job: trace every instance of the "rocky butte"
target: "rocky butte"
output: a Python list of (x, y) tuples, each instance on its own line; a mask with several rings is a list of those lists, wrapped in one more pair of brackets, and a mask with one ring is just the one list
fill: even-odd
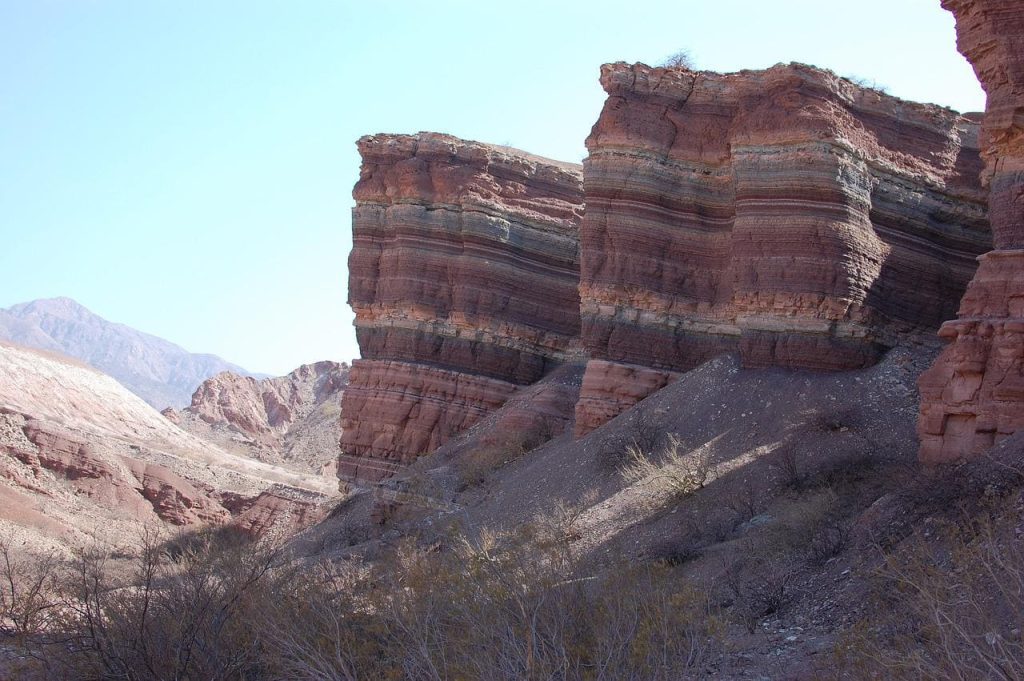
[(431, 132), (414, 135), (377, 135), (360, 138), (361, 177), (354, 189), (353, 248), (349, 260), (349, 302), (355, 311), (357, 336), (363, 359), (354, 361), (343, 400), (340, 477), (350, 480), (376, 480), (392, 474), (396, 467), (432, 450), (505, 402), (520, 386), (529, 385), (566, 360), (579, 357), (578, 228), (584, 207), (580, 166), (536, 157), (511, 148), (481, 144)]
[(950, 315), (975, 269), (974, 258), (989, 248), (990, 238), (979, 181), (978, 120), (937, 106), (906, 102), (812, 67), (790, 63), (765, 70), (723, 74), (615, 63), (601, 67), (601, 83), (609, 96), (586, 144), (590, 153), (584, 164), (586, 210), (581, 229), (581, 294), (582, 339), (590, 358), (576, 412), (576, 435), (586, 433), (688, 370), (721, 353), (738, 351), (745, 366), (835, 370), (871, 366), (884, 350), (911, 336), (929, 336)]
[(980, 265), (962, 300), (956, 320), (944, 323), (939, 334), (950, 342), (932, 368), (920, 378), (921, 406), (918, 430), (921, 441), (919, 457), (925, 463), (939, 463), (975, 456), (1024, 427), (1024, 5), (1018, 0), (943, 0), (942, 5), (956, 16), (959, 50), (969, 59), (988, 97), (982, 129), (982, 153), (985, 163), (983, 178), (989, 190), (989, 207), (994, 249), (979, 258)]
[(992, 248), (979, 150), (980, 118), (936, 106), (903, 101), (816, 68), (797, 64), (726, 74), (618, 63), (602, 66), (601, 82), (609, 97), (587, 141), (589, 155), (580, 169), (511, 150), (429, 133), (364, 137), (358, 143), (363, 162), (353, 217), (354, 246), (350, 258), (350, 293), (363, 359), (355, 363), (344, 399), (341, 477), (350, 480), (377, 480), (464, 430), (562, 362), (587, 361), (575, 414), (575, 435), (582, 436), (705, 361), (726, 352), (738, 353), (744, 366), (837, 371), (868, 367), (899, 344), (937, 344), (934, 331), (952, 315), (977, 267), (976, 257)]

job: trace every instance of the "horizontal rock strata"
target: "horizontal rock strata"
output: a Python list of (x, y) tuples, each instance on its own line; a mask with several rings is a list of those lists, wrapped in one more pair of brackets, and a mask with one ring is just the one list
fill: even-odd
[[(581, 435), (637, 401), (675, 376), (725, 351), (739, 352), (745, 365), (834, 370), (868, 366), (903, 336), (933, 330), (951, 315), (990, 240), (979, 173), (978, 120), (939, 107), (906, 102), (854, 84), (831, 73), (796, 64), (724, 75), (619, 63), (603, 66), (600, 80), (609, 97), (587, 143), (590, 154), (584, 164), (586, 212), (581, 228), (581, 306), (583, 343), (591, 358), (577, 410), (576, 433)], [(619, 381), (617, 372), (637, 379)]]
[(919, 458), (926, 463), (938, 463), (973, 457), (1024, 428), (1024, 6), (1016, 0), (943, 0), (943, 6), (956, 15), (959, 48), (972, 64), (987, 94), (987, 106), (982, 128), (984, 180), (988, 186), (994, 250), (980, 257), (980, 266), (961, 303), (957, 319), (944, 323), (939, 334), (950, 342), (931, 369), (920, 379), (921, 409), (917, 430), (921, 440)]
[(357, 144), (363, 160), (360, 179), (354, 190), (353, 247), (349, 260), (349, 302), (355, 311), (357, 336), (363, 359), (354, 362), (342, 406), (342, 457), (338, 473), (345, 480), (376, 480), (440, 444), (504, 402), (519, 386), (533, 383), (567, 359), (579, 357), (578, 230), (583, 201), (580, 167), (539, 158), (510, 148), (490, 146), (433, 133), (413, 135), (378, 135), (361, 138)]

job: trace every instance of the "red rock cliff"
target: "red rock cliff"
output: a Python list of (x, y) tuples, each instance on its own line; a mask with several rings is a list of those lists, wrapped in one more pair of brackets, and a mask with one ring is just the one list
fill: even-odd
[(357, 335), (363, 359), (354, 362), (342, 405), (342, 454), (338, 475), (349, 480), (374, 480), (389, 475), (399, 465), (433, 449), (503, 403), (521, 385), (531, 384), (567, 358), (579, 355), (578, 228), (583, 206), (581, 168), (540, 158), (513, 149), (475, 143), (440, 134), (422, 133), (415, 135), (378, 135), (361, 138), (357, 144), (363, 160), (360, 179), (354, 190), (353, 247), (349, 260), (349, 301), (356, 314)]
[(920, 459), (928, 464), (975, 456), (1024, 427), (1024, 4), (1017, 0), (943, 0), (942, 5), (956, 16), (959, 50), (970, 60), (988, 97), (982, 129), (982, 154), (985, 161), (984, 180), (988, 186), (994, 250), (979, 258), (980, 266), (963, 299), (957, 318), (944, 324), (939, 334), (950, 342), (933, 367), (920, 379), (921, 407), (918, 430), (921, 440)]
[(584, 164), (586, 211), (581, 229), (581, 284), (582, 339), (590, 357), (576, 414), (577, 435), (592, 429), (687, 370), (724, 351), (739, 351), (745, 365), (844, 370), (869, 365), (904, 336), (935, 330), (953, 311), (976, 267), (975, 257), (991, 246), (979, 173), (977, 120), (940, 107), (907, 102), (856, 85), (829, 72), (795, 64), (725, 75), (618, 63), (603, 66), (600, 80), (609, 97), (587, 143), (590, 154)]

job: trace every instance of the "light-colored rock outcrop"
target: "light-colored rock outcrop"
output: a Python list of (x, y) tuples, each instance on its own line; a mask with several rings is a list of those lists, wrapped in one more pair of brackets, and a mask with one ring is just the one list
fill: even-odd
[(577, 411), (577, 435), (589, 430), (666, 382), (725, 350), (739, 352), (746, 366), (775, 366), (830, 370), (863, 367), (876, 362), (881, 351), (912, 335), (931, 334), (952, 312), (990, 239), (980, 184), (977, 119), (935, 106), (907, 102), (856, 85), (829, 72), (794, 64), (728, 75), (618, 63), (603, 66), (600, 80), (609, 97), (587, 143), (590, 154), (584, 164), (586, 211), (581, 229), (581, 305), (583, 341), (591, 359)]
[(956, 319), (943, 324), (940, 335), (950, 342), (931, 369), (920, 379), (921, 409), (917, 430), (921, 439), (920, 459), (927, 463), (939, 463), (975, 456), (1024, 427), (1024, 4), (1016, 0), (943, 0), (943, 6), (956, 16), (959, 49), (972, 64), (988, 97), (982, 129), (982, 152), (985, 162), (983, 178), (988, 187), (994, 250), (979, 258), (980, 265), (964, 296)]
[(578, 225), (582, 212), (582, 181), (579, 167), (536, 157), (513, 149), (482, 144), (433, 133), (413, 135), (378, 135), (361, 138), (357, 144), (363, 160), (360, 179), (354, 190), (353, 247), (349, 260), (349, 301), (355, 311), (357, 335), (363, 359), (354, 362), (342, 405), (342, 457), (338, 473), (345, 479), (374, 480), (440, 444), (504, 402), (519, 386), (533, 383), (567, 359), (579, 357)]
[[(235, 522), (254, 531), (269, 531), (278, 515), (279, 525), (293, 527), (296, 518), (309, 520), (325, 512), (336, 491), (336, 483), (324, 478), (240, 457), (187, 434), (107, 375), (71, 360), (33, 350), (0, 344), (0, 500), (0, 529), (16, 529), (33, 537), (75, 544), (98, 542), (114, 545), (139, 542), (144, 527), (183, 527)], [(292, 501), (266, 502), (267, 495)]]

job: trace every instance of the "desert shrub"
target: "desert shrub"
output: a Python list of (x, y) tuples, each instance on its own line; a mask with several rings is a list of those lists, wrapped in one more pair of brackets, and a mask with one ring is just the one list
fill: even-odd
[(688, 451), (676, 434), (668, 434), (668, 442), (656, 460), (638, 447), (632, 445), (628, 448), (629, 462), (623, 470), (623, 475), (627, 480), (647, 484), (674, 497), (687, 495), (704, 487), (711, 475), (713, 468), (711, 464), (709, 451), (703, 447)]
[(889, 90), (887, 86), (873, 79), (853, 75), (845, 76), (846, 80), (861, 88), (872, 90), (882, 94), (888, 94)]
[(758, 514), (762, 505), (761, 494), (749, 480), (744, 480), (740, 485), (736, 487), (729, 493), (726, 504), (735, 514), (735, 524), (747, 522)]
[(694, 62), (691, 53), (687, 50), (683, 49), (675, 52), (664, 59), (660, 64), (660, 66), (668, 68), (692, 70), (694, 66)]
[(457, 466), (459, 491), (483, 484), (491, 472), (521, 457), (528, 452), (550, 440), (554, 434), (554, 426), (546, 420), (541, 420), (532, 427), (521, 432), (495, 434), (482, 439), (479, 445), (468, 451), (461, 454)]
[(252, 535), (236, 525), (216, 525), (193, 530), (185, 530), (164, 542), (159, 550), (173, 560), (185, 557), (192, 557), (201, 552), (214, 553), (225, 550), (236, 550), (253, 543), (254, 539)]
[(918, 532), (900, 548), (884, 555), (882, 564), (875, 572), (874, 604), (860, 622), (847, 632), (836, 653), (855, 673), (855, 678), (924, 678), (941, 680), (996, 679), (1017, 681), (1024, 678), (1024, 547), (1012, 528), (1005, 530), (985, 516), (979, 520), (950, 525), (927, 535)]
[(457, 465), (458, 484), (459, 492), (471, 487), (482, 485), (491, 472), (519, 457), (525, 452), (520, 441), (511, 437), (495, 441), (485, 442), (469, 451), (462, 454)]
[(769, 460), (769, 465), (775, 472), (781, 485), (790, 491), (799, 492), (806, 488), (809, 475), (795, 448), (791, 446), (782, 446), (773, 452)]
[(422, 545), (406, 537), (378, 562), (307, 563), (289, 558), (273, 547), (253, 543), (243, 547), (215, 542), (193, 545), (171, 557), (161, 542), (149, 542), (130, 564), (118, 567), (104, 554), (86, 552), (73, 562), (57, 587), (60, 616), (23, 647), (34, 655), (37, 678), (110, 680), (217, 679), (225, 681), (356, 679), (528, 679), (674, 679), (699, 675), (720, 644), (720, 628), (703, 595), (665, 566), (623, 564), (594, 575), (569, 547), (571, 530), (579, 515), (573, 510), (540, 524), (528, 523), (514, 532), (454, 532), (445, 542)]
[(760, 620), (781, 610), (796, 598), (798, 593), (798, 571), (795, 565), (784, 557), (778, 556), (762, 551), (752, 545), (725, 565), (719, 580), (726, 590), (734, 619), (751, 633), (755, 631)]
[(0, 636), (22, 644), (32, 637), (45, 633), (59, 615), (61, 602), (58, 588), (64, 579), (64, 566), (60, 555), (53, 551), (29, 552), (13, 548), (12, 540), (0, 537)]
[(155, 543), (147, 543), (130, 569), (122, 575), (111, 569), (104, 554), (84, 552), (75, 563), (66, 598), (67, 618), (61, 627), (67, 653), (59, 658), (65, 666), (96, 679), (161, 679), (165, 678), (240, 679), (254, 675), (260, 667), (260, 641), (249, 622), (267, 600), (271, 569), (279, 554), (271, 548), (209, 541), (172, 556)]

